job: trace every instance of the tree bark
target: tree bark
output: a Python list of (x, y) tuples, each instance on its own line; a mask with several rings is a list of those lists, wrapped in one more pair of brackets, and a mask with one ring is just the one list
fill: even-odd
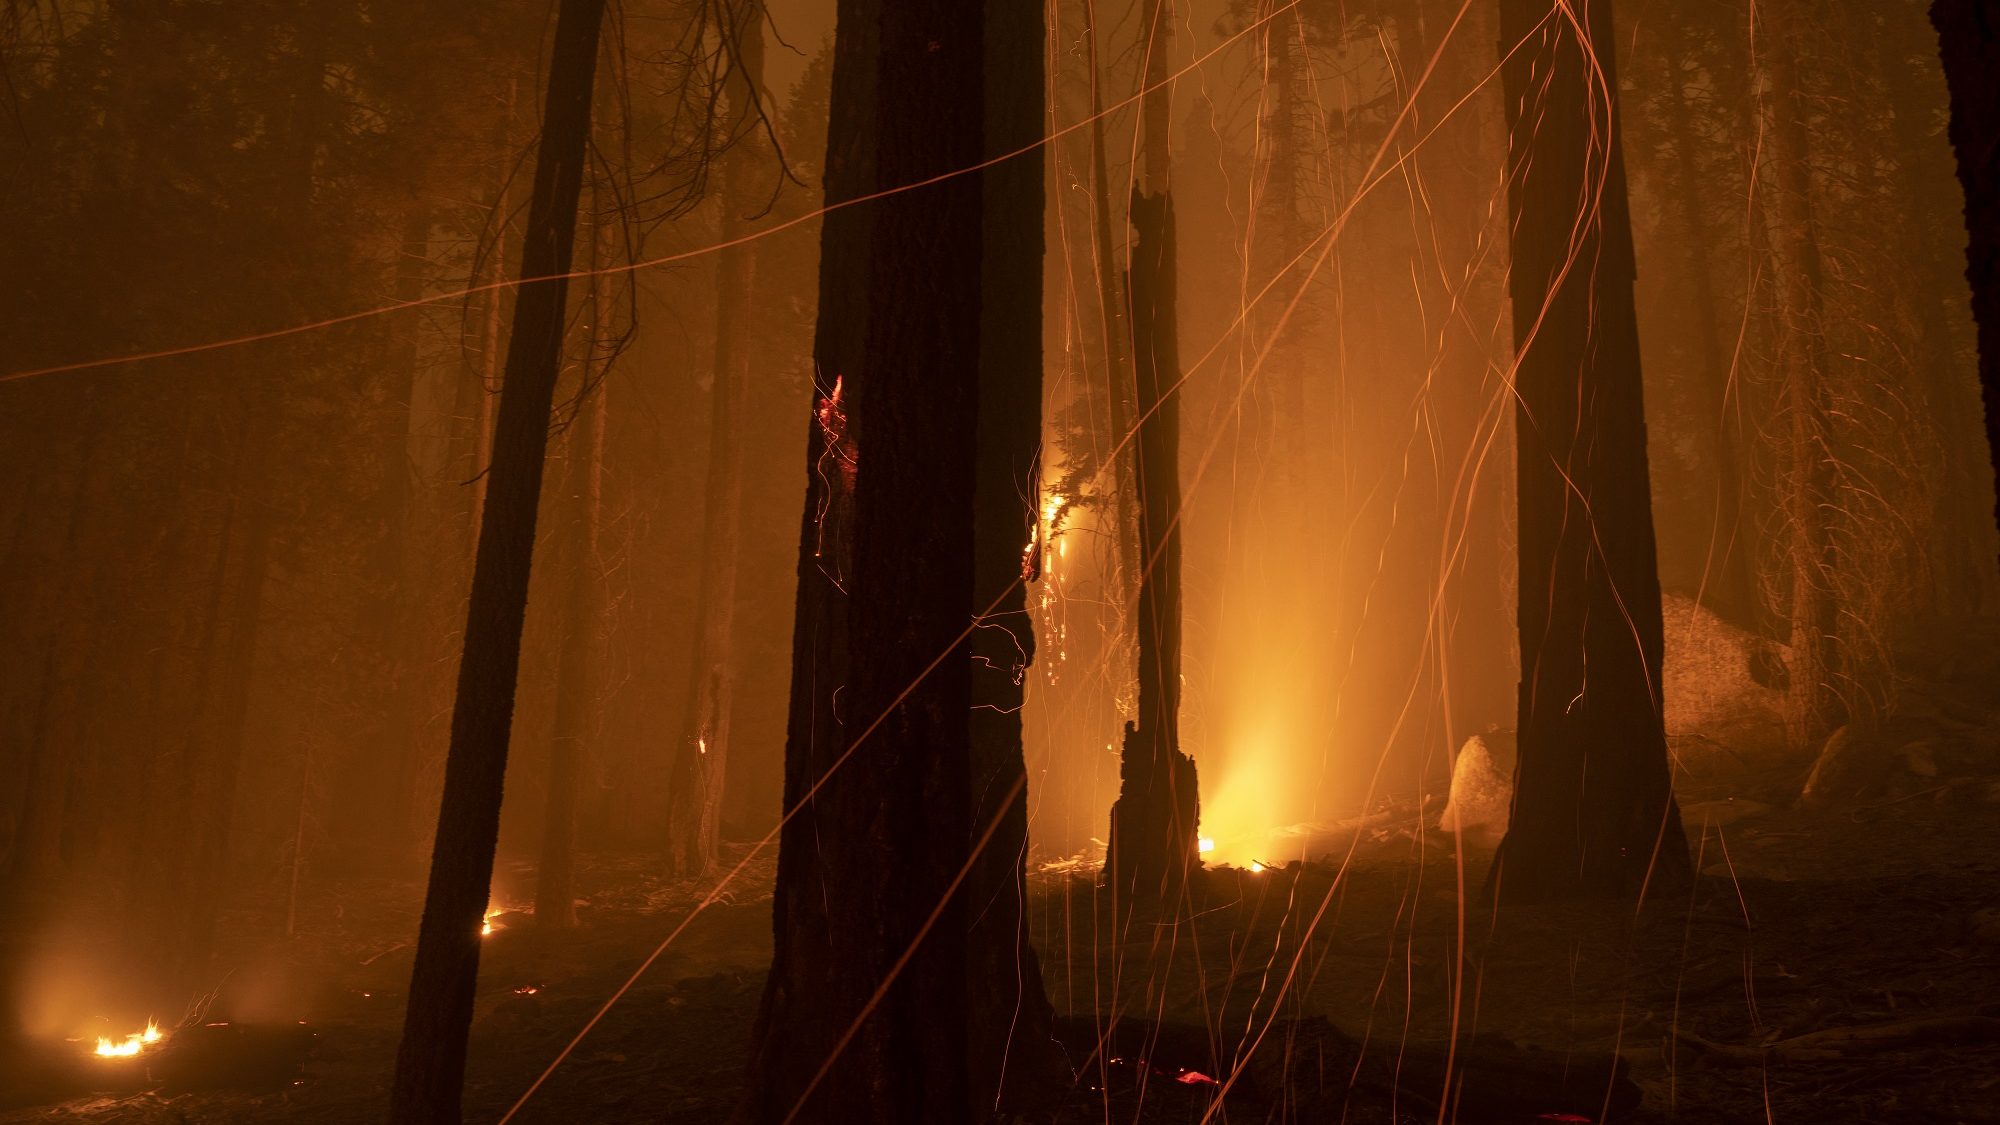
[(392, 1125), (455, 1125), (459, 1120), (466, 1051), (478, 971), (481, 924), (488, 898), (501, 809), (521, 639), (554, 388), (560, 365), (568, 274), (571, 262), (604, 0), (562, 0), (554, 33), (543, 125), (521, 263), (521, 276), (496, 429), (494, 459), (477, 550), (436, 839), (389, 1110)]
[[(774, 907), (774, 960), (756, 1035), (746, 1119), (755, 1122), (942, 1122), (986, 1120), (996, 1104), (997, 1065), (981, 1055), (1003, 1045), (1018, 1011), (994, 1006), (1005, 988), (980, 978), (997, 964), (1014, 973), (1021, 952), (1017, 925), (981, 916), (993, 903), (974, 897), (1014, 885), (1021, 776), (997, 794), (973, 793), (982, 768), (1014, 773), (1018, 750), (973, 734), (974, 693), (967, 610), (1002, 549), (1018, 580), (1025, 525), (1018, 497), (992, 528), (977, 496), (1020, 471), (1024, 450), (978, 446), (988, 434), (1014, 432), (1037, 395), (1016, 386), (993, 345), (1026, 349), (1039, 343), (982, 339), (1005, 313), (981, 310), (982, 289), (1005, 267), (982, 262), (987, 228), (981, 205), (987, 176), (959, 175), (827, 214), (823, 232), (815, 398), (802, 529), (784, 829)], [(986, 4), (947, 0), (842, 0), (838, 12), (826, 183), (829, 204), (972, 167), (995, 146), (986, 143)]]
[[(1966, 200), (1965, 219), (1968, 235), (1967, 278), (1971, 288), (1989, 454), (2000, 477), (2000, 5), (1991, 0), (1934, 0), (1929, 13), (1938, 32), (1951, 107), (1950, 135)], [(2000, 520), (2000, 500), (1996, 500), (1996, 520)]]
[(1616, 110), (1611, 11), (1603, 0), (1572, 7), (1545, 0), (1503, 0), (1500, 7), (1502, 74), (1509, 126), (1510, 285), (1516, 338), (1521, 680), (1519, 687), (1519, 762), (1512, 816), (1488, 885), (1501, 903), (1584, 897), (1636, 897), (1647, 888), (1685, 882), (1691, 865), (1670, 783), (1660, 677), (1663, 643), (1633, 285), (1635, 270)]
[(682, 733), (673, 750), (668, 797), (667, 868), (670, 875), (683, 877), (711, 872), (717, 867), (734, 683), (733, 637), (740, 538), (744, 418), (750, 381), (750, 343), (746, 331), (753, 302), (754, 252), (749, 246), (728, 245), (743, 234), (745, 218), (760, 206), (753, 177), (764, 150), (755, 107), (763, 80), (762, 0), (750, 0), (734, 12), (729, 35), (732, 63), (726, 82), (730, 101), (727, 133), (731, 146), (723, 158), (720, 236), (725, 247), (718, 253), (716, 307), (707, 480), (697, 611)]

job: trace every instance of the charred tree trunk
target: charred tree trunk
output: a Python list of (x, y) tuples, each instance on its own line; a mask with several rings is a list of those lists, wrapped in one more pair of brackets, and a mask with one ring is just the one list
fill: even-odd
[[(1814, 211), (1805, 102), (1791, 37), (1782, 22), (1763, 42), (1772, 103), (1769, 148), (1774, 183), (1767, 195), (1768, 234), (1779, 296), (1779, 360), (1780, 406), (1785, 418), (1782, 491), (1788, 534), (1781, 559), (1790, 629), (1786, 668), (1788, 733), (1795, 748), (1810, 748), (1843, 720), (1836, 571), (1839, 563), (1832, 522), (1840, 500), (1835, 493), (1831, 395), (1822, 297), (1824, 278)], [(1780, 7), (1780, 19), (1801, 20), (1809, 15), (1796, 7)]]
[(1112, 811), (1106, 870), (1116, 893), (1133, 901), (1168, 905), (1178, 900), (1189, 877), (1200, 868), (1197, 833), (1199, 812), (1196, 765), (1178, 746), (1181, 675), (1179, 412), (1175, 231), (1168, 172), (1166, 8), (1151, 2), (1145, 76), (1148, 92), (1141, 105), (1145, 184), (1134, 188), (1129, 211), (1135, 236), (1126, 284), (1133, 345), (1138, 437), (1134, 469), (1138, 487), (1140, 566), (1137, 625), (1138, 704), (1136, 722), (1126, 724), (1120, 761), (1121, 789)]
[[(984, 266), (983, 176), (955, 176), (826, 215), (823, 231), (815, 400), (802, 531), (783, 838), (774, 906), (775, 953), (753, 1049), (748, 1121), (919, 1123), (986, 1120), (996, 1105), (997, 1060), (974, 1057), (1004, 1046), (1018, 1009), (994, 1006), (1007, 987), (980, 978), (995, 966), (1018, 968), (1019, 926), (982, 915), (993, 904), (974, 898), (1015, 884), (1021, 786), (1017, 752), (975, 735), (968, 714), (975, 701), (968, 609), (1004, 538), (1011, 581), (1018, 579), (1024, 526), (1018, 500), (1003, 513), (1005, 531), (985, 526), (981, 483), (1018, 472), (1025, 455), (979, 443), (1027, 427), (1021, 410), (1038, 397), (1014, 386), (990, 346), (1031, 347), (1025, 340), (982, 342), (982, 331), (1018, 316), (980, 309), (986, 279), (1013, 275), (1014, 265)], [(985, 155), (986, 4), (936, 0), (842, 0), (838, 13), (826, 177), (829, 204), (971, 167)], [(973, 793), (982, 768), (1015, 775), (1000, 793)]]
[(1511, 292), (1516, 341), (1520, 627), (1519, 762), (1512, 816), (1488, 885), (1503, 904), (1580, 897), (1636, 897), (1650, 884), (1667, 887), (1691, 877), (1689, 857), (1670, 783), (1660, 677), (1663, 643), (1633, 285), (1635, 271), (1616, 111), (1611, 11), (1603, 0), (1572, 9), (1542, 0), (1501, 0), (1502, 80), (1510, 130), (1509, 197), (1512, 238)]
[(501, 809), (520, 646), (554, 388), (560, 365), (566, 299), (604, 0), (562, 0), (554, 34), (542, 133), (521, 261), (522, 286), (516, 305), (495, 439), (495, 454), (475, 564), (436, 839), (389, 1111), (392, 1125), (454, 1125), (459, 1120), (467, 1041), (478, 972), (481, 921), (487, 904)]
[[(1969, 237), (1967, 276), (1971, 288), (1989, 452), (2000, 476), (2000, 11), (1992, 0), (1934, 0), (1929, 13), (1939, 35), (1951, 109), (1950, 138), (1957, 157), (1958, 175), (1966, 196), (1965, 219)], [(2000, 521), (2000, 501), (1996, 501), (1996, 519)]]
[(994, 827), (991, 843), (974, 857), (965, 895), (969, 906), (968, 987), (975, 1011), (1018, 1015), (974, 1021), (967, 1046), (973, 1097), (1003, 1096), (1013, 1104), (1067, 1084), (1053, 1040), (1053, 1015), (1028, 933), (1026, 877), (1028, 818), (1022, 720), (1026, 681), (1037, 647), (1028, 607), (1028, 586), (1040, 576), (1039, 452), (1042, 438), (1045, 161), (1043, 147), (1046, 32), (1042, 6), (1034, 0), (1005, 0), (987, 5), (985, 37), (985, 151), (994, 154), (1026, 151), (984, 172), (979, 394), (974, 515), (970, 738), (973, 831)]
[(749, 246), (729, 245), (742, 234), (746, 217), (760, 207), (752, 177), (762, 151), (756, 102), (761, 92), (763, 63), (762, 2), (752, 0), (734, 11), (728, 35), (732, 62), (728, 77), (730, 148), (724, 156), (717, 286), (709, 445), (698, 606), (682, 733), (673, 751), (668, 790), (667, 870), (673, 876), (709, 873), (717, 866), (733, 694), (733, 636), (740, 538), (744, 417), (750, 380), (750, 343), (746, 331), (753, 300), (754, 252)]

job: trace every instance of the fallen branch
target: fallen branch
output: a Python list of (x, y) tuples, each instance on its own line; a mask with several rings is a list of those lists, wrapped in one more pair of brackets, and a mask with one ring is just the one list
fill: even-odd
[(1854, 1054), (1894, 1050), (1937, 1043), (1952, 1046), (2000, 1039), (2000, 1005), (1988, 1005), (1956, 1012), (1873, 1024), (1826, 1029), (1758, 1046), (1740, 1046), (1717, 1043), (1686, 1032), (1675, 1033), (1678, 1040), (1699, 1049), (1708, 1061), (1731, 1066), (1762, 1066), (1774, 1061), (1796, 1062), (1835, 1059)]

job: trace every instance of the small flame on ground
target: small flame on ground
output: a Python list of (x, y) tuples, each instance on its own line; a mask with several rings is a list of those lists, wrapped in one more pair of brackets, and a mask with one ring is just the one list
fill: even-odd
[(97, 1037), (94, 1052), (97, 1056), (111, 1058), (137, 1056), (146, 1048), (162, 1040), (163, 1034), (155, 1022), (150, 1021), (143, 1031), (129, 1035), (121, 1042), (115, 1042), (107, 1037)]
[(1261, 873), (1266, 870), (1266, 866), (1260, 862), (1252, 861), (1248, 869), (1250, 873), (1255, 874)]

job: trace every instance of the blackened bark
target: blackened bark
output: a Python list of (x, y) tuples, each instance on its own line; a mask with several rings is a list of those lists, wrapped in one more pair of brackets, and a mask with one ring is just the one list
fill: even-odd
[(974, 832), (997, 824), (991, 843), (975, 859), (965, 893), (971, 925), (968, 946), (969, 989), (977, 1011), (1012, 1016), (975, 1020), (968, 1043), (971, 1095), (991, 1108), (997, 1098), (1015, 1105), (1067, 1084), (1053, 1036), (1053, 1016), (1026, 924), (1027, 803), (1021, 708), (1037, 642), (1028, 610), (1028, 586), (1040, 573), (1038, 457), (1042, 432), (1045, 163), (1043, 147), (1046, 31), (1040, 0), (989, 0), (986, 16), (986, 152), (997, 154), (1028, 150), (988, 169), (983, 176), (984, 231), (972, 612), (978, 626), (971, 639), (972, 708), (969, 714)]
[[(774, 906), (774, 959), (756, 1034), (746, 1115), (752, 1122), (951, 1122), (982, 1118), (993, 1106), (967, 1075), (974, 1026), (1014, 1014), (981, 1010), (986, 990), (970, 988), (967, 922), (976, 908), (960, 882), (997, 832), (972, 821), (968, 618), (975, 578), (974, 504), (980, 384), (982, 177), (962, 174), (826, 215), (822, 236), (821, 307), (814, 353), (819, 384), (811, 430), (785, 791), (787, 810)], [(829, 204), (972, 167), (984, 156), (984, 4), (950, 0), (842, 0), (838, 8), (826, 185)]]
[(1512, 816), (1489, 885), (1501, 902), (1638, 895), (1647, 885), (1670, 886), (1691, 876), (1686, 844), (1670, 785), (1660, 678), (1663, 643), (1633, 288), (1635, 270), (1616, 112), (1611, 11), (1603, 0), (1572, 8), (1541, 0), (1503, 0), (1500, 9), (1503, 84), (1510, 129), (1511, 291), (1516, 340), (1520, 580), (1519, 764)]
[(1126, 287), (1130, 300), (1139, 419), (1136, 462), (1140, 493), (1141, 572), (1138, 602), (1138, 721), (1126, 725), (1121, 756), (1121, 792), (1112, 809), (1107, 871), (1116, 892), (1130, 902), (1173, 903), (1199, 867), (1197, 774), (1194, 762), (1179, 750), (1178, 725), (1181, 679), (1179, 408), (1174, 221), (1170, 192), (1150, 195), (1135, 187), (1130, 212), (1136, 236)]
[(717, 258), (716, 309), (707, 476), (697, 611), (682, 733), (673, 750), (668, 792), (667, 869), (672, 876), (708, 873), (717, 867), (734, 686), (733, 637), (740, 538), (744, 418), (750, 381), (750, 342), (746, 335), (753, 300), (754, 254), (752, 247), (732, 245), (761, 204), (753, 178), (764, 146), (755, 106), (762, 82), (764, 7), (753, 0), (733, 10), (728, 34), (732, 63), (727, 80), (730, 109), (727, 134), (734, 139), (723, 159), (720, 236), (724, 245)]
[[(2000, 5), (1991, 0), (1934, 0), (1929, 13), (1940, 38), (1942, 58), (1951, 105), (1950, 135), (1966, 200), (1965, 221), (1969, 237), (1966, 275), (1971, 287), (1989, 450), (2000, 477)], [(1996, 520), (2000, 520), (2000, 500), (1996, 500)]]
[(521, 260), (522, 285), (516, 302), (485, 511), (478, 543), (436, 840), (389, 1110), (393, 1125), (455, 1125), (459, 1120), (467, 1041), (478, 972), (481, 921), (487, 904), (501, 808), (520, 647), (554, 388), (560, 364), (568, 274), (571, 261), (604, 0), (562, 0), (554, 34), (541, 141)]
[(1170, 191), (1169, 53), (1172, 17), (1162, 0), (1149, 0), (1146, 9), (1143, 76), (1145, 90), (1140, 107), (1142, 182), (1134, 187), (1128, 212), (1134, 236), (1125, 284), (1132, 343), (1137, 438), (1133, 460), (1138, 504), (1139, 583), (1136, 629), (1138, 692), (1136, 722), (1126, 724), (1120, 758), (1121, 790), (1112, 810), (1106, 870), (1115, 892), (1130, 903), (1173, 904), (1200, 863), (1197, 833), (1199, 811), (1196, 766), (1179, 748), (1181, 613), (1180, 575), (1179, 382), (1175, 224)]

